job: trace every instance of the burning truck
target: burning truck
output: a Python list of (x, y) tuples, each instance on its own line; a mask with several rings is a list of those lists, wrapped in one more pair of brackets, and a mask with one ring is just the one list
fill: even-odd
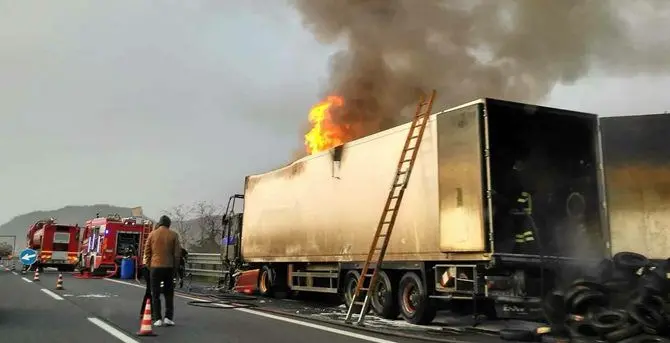
[[(437, 310), (444, 306), (474, 305), (473, 309), (502, 318), (542, 318), (541, 300), (554, 285), (579, 273), (591, 261), (597, 262), (610, 255), (606, 221), (598, 119), (597, 115), (486, 98), (435, 113), (430, 116), (396, 222), (376, 288), (371, 293), (372, 311), (385, 318), (402, 317), (410, 323), (421, 324), (432, 322)], [(244, 200), (244, 213), (235, 213), (230, 205), (224, 220), (224, 262), (238, 269), (235, 290), (280, 296), (298, 291), (340, 294), (349, 306), (370, 246), (403, 145), (410, 127), (408, 123), (314, 153), (276, 170), (246, 177), (244, 194), (230, 198)]]

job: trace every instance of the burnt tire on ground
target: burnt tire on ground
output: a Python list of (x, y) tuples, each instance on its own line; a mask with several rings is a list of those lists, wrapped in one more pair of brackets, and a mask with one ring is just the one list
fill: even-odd
[(568, 326), (568, 331), (572, 338), (583, 338), (594, 339), (600, 336), (593, 326), (590, 321), (584, 320), (582, 321), (577, 321), (571, 322)]
[[(595, 271), (584, 271), (581, 275), (602, 275), (601, 280), (579, 279), (572, 281), (564, 292), (554, 291), (546, 297), (543, 306), (544, 312), (553, 329), (565, 327), (562, 323), (568, 323), (567, 328), (571, 342), (584, 342), (604, 339), (611, 343), (670, 343), (670, 264), (668, 260), (652, 262), (644, 256), (639, 254), (625, 252), (616, 254), (612, 261), (614, 268), (610, 274), (608, 262), (602, 262)], [(561, 293), (565, 310), (560, 311)]]
[(436, 308), (432, 303), (426, 292), (424, 284), (420, 277), (414, 272), (407, 272), (401, 277), (398, 288), (398, 304), (399, 302), (402, 317), (409, 323), (421, 325), (430, 323), (436, 317)]
[(663, 330), (667, 327), (668, 323), (662, 312), (654, 306), (646, 303), (634, 302), (629, 307), (628, 311), (633, 319), (644, 327), (659, 331)]
[(395, 319), (399, 316), (400, 312), (398, 301), (398, 291), (397, 282), (385, 271), (381, 270), (378, 274), (377, 284), (374, 291), (371, 294), (371, 303), (373, 311), (379, 316), (385, 319)]
[(578, 293), (573, 299), (571, 303), (567, 304), (569, 311), (574, 314), (584, 315), (588, 313), (593, 309), (600, 308), (607, 306), (607, 299), (603, 293), (598, 291), (592, 290), (588, 290)]
[(630, 271), (634, 271), (649, 265), (650, 261), (643, 255), (631, 252), (620, 252), (615, 254), (612, 259), (616, 268)]
[(582, 278), (575, 280), (571, 285), (571, 287), (586, 287), (592, 290), (601, 292), (602, 293), (608, 293), (609, 289), (604, 285), (600, 282)]
[(627, 325), (629, 318), (628, 314), (624, 311), (618, 310), (606, 310), (591, 314), (589, 318), (591, 324), (595, 331), (602, 335), (607, 334)]
[(609, 342), (618, 342), (631, 337), (638, 335), (643, 332), (641, 324), (628, 324), (613, 331), (604, 335), (604, 338)]
[(633, 337), (621, 341), (621, 343), (670, 343), (670, 340), (666, 338), (654, 335), (641, 335)]

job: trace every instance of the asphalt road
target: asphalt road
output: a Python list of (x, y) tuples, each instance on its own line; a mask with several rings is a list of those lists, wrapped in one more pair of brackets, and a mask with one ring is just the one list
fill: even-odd
[(399, 342), (416, 343), (421, 341), (376, 334), (322, 323), (262, 312), (253, 309), (228, 307), (214, 308), (191, 306), (189, 302), (201, 299), (182, 294), (175, 297), (175, 318), (176, 326), (153, 328), (157, 337), (139, 337), (135, 335), (140, 326), (139, 317), (140, 303), (144, 293), (144, 286), (133, 282), (105, 279), (78, 279), (69, 274), (64, 274), (64, 290), (55, 290), (58, 272), (46, 272), (40, 275), (40, 282), (32, 282), (33, 274), (24, 275), (0, 268), (0, 331), (4, 342), (44, 342), (46, 337), (50, 342), (74, 343), (95, 341), (99, 343), (116, 342), (180, 342), (262, 342), (266, 341), (300, 343), (326, 342), (331, 343), (360, 343), (367, 342), (386, 343)]

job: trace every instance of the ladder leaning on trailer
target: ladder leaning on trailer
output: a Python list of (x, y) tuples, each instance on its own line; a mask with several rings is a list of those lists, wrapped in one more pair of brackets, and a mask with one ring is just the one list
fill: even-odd
[[(399, 159), (392, 185), (387, 198), (364, 265), (345, 318), (345, 323), (350, 323), (355, 306), (362, 306), (357, 323), (364, 324), (365, 315), (370, 305), (370, 291), (375, 289), (379, 274), (395, 223), (400, 205), (411, 174), (428, 121), (432, 110), (432, 106), (437, 92), (433, 90), (427, 98), (425, 94), (421, 96)], [(364, 293), (365, 297), (362, 302), (357, 299)], [(365, 280), (370, 279), (368, 286), (364, 288)], [(373, 269), (372, 273), (368, 275), (369, 269)], [(376, 256), (376, 263), (372, 262)]]

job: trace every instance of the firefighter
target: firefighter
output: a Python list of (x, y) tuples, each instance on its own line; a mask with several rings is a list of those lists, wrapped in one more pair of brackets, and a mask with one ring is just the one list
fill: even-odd
[(515, 186), (512, 196), (516, 197), (515, 202), (511, 210), (512, 218), (515, 234), (515, 239), (514, 252), (521, 254), (535, 254), (539, 252), (537, 248), (538, 244), (535, 235), (535, 227), (532, 215), (532, 196), (529, 190), (523, 187), (523, 174), (525, 170), (525, 163), (521, 160), (516, 160), (512, 168), (511, 180), (508, 180)]

